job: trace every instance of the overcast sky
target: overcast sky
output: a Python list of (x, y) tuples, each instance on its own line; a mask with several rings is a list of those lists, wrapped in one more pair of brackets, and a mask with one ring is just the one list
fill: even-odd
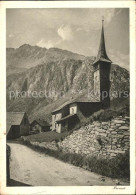
[(41, 47), (47, 47), (45, 48), (55, 47), (72, 51), (87, 56), (96, 56), (97, 54), (100, 40), (101, 26), (101, 19), (103, 15), (104, 17), (105, 36), (106, 42), (106, 47), (109, 58), (115, 63), (117, 63), (123, 67), (129, 69), (129, 10), (124, 8), (119, 9), (87, 9), (75, 9), (77, 8), (69, 9), (32, 9), (28, 8), (26, 9), (7, 9), (7, 47), (11, 47), (16, 48), (26, 43), (32, 45), (37, 45)]

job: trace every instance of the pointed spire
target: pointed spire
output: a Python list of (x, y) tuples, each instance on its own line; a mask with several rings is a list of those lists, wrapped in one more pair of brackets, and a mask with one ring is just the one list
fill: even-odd
[(106, 51), (105, 45), (104, 30), (104, 19), (102, 16), (102, 26), (101, 37), (99, 49), (95, 62), (93, 64), (97, 63), (99, 61), (110, 62), (111, 64), (111, 61), (108, 57)]

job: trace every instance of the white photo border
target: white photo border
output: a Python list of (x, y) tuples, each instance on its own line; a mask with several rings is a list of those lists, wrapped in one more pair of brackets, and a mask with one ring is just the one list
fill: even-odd
[[(135, 109), (135, 99), (136, 101), (135, 92), (135, 75), (136, 71), (135, 66), (135, 2), (133, 1), (11, 1), (1, 1), (0, 4), (0, 54), (0, 96), (1, 94), (0, 101), (0, 113), (1, 111), (0, 120), (0, 193), (5, 195), (28, 194), (87, 194), (135, 194)], [(58, 186), (24, 187), (6, 187), (6, 9), (9, 8), (129, 8), (130, 20), (129, 26), (130, 28), (130, 173), (131, 171), (130, 178), (130, 186), (120, 186), (116, 188), (113, 186), (70, 186), (64, 187), (66, 186)]]

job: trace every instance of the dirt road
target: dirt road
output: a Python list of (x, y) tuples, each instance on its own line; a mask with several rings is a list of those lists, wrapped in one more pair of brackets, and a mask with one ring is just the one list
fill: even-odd
[(105, 181), (101, 181), (101, 176), (96, 174), (74, 166), (63, 162), (47, 155), (36, 152), (26, 146), (15, 143), (10, 143), (7, 145), (10, 145), (11, 149), (10, 175), (11, 179), (27, 184), (34, 186), (81, 186), (102, 185), (115, 185), (115, 182), (109, 178), (106, 178)]

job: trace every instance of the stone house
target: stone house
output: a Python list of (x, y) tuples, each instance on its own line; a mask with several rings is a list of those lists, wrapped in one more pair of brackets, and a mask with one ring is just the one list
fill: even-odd
[(39, 120), (35, 120), (31, 123), (30, 127), (31, 125), (31, 132), (37, 132), (38, 133), (50, 131), (50, 125), (45, 121), (41, 119), (37, 119)]
[(7, 112), (7, 139), (15, 139), (21, 136), (29, 135), (30, 127), (28, 117), (26, 113), (24, 112)]
[(94, 112), (98, 111), (101, 107), (101, 102), (96, 102), (88, 101), (88, 99), (86, 98), (79, 98), (72, 100), (68, 102), (67, 102), (52, 112), (52, 130), (56, 130), (56, 132), (60, 133), (66, 131), (68, 131), (72, 129), (79, 123), (80, 123), (81, 119), (82, 118), (91, 116)]
[(64, 131), (72, 129), (78, 123), (80, 123), (81, 119), (81, 118), (85, 117), (85, 118), (90, 116), (95, 112), (101, 109), (105, 109), (109, 107), (110, 107), (110, 99), (109, 95), (110, 89), (110, 75), (111, 61), (108, 57), (106, 51), (104, 35), (104, 26), (103, 24), (104, 20), (102, 20), (102, 24), (101, 37), (99, 49), (98, 54), (95, 60), (92, 65), (93, 66), (93, 70), (94, 78), (93, 77), (94, 84), (93, 95), (90, 99), (86, 98), (76, 99), (65, 103), (61, 106), (52, 112), (52, 130), (56, 130), (56, 132), (60, 133)]
[(56, 130), (56, 132), (60, 133), (61, 131), (60, 125), (55, 122), (57, 121), (68, 115), (69, 115), (69, 110), (68, 105), (69, 104), (65, 103), (52, 112), (52, 130)]

